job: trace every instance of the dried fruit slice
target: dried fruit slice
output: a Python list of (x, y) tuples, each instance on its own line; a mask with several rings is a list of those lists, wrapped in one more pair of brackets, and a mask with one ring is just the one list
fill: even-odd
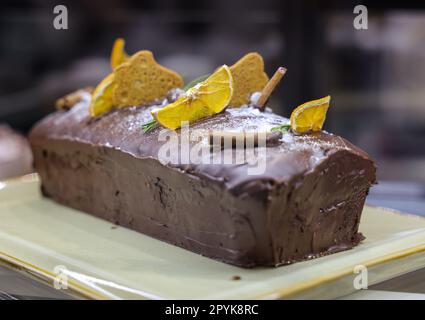
[(299, 133), (303, 133), (311, 131), (319, 131), (322, 129), (326, 116), (330, 101), (331, 96), (327, 96), (320, 99), (307, 102), (299, 106), (293, 111), (291, 115), (290, 120), (291, 129), (295, 132)]
[(203, 102), (206, 105), (213, 111), (217, 113), (221, 112), (229, 103), (233, 93), (233, 80), (232, 75), (228, 66), (224, 65), (219, 68), (211, 75), (205, 80), (197, 84), (186, 92), (186, 97), (192, 97)]
[(230, 68), (232, 74), (234, 85), (233, 83), (234, 89), (233, 96), (230, 102), (230, 106), (234, 107), (238, 107), (249, 102), (250, 95), (254, 92), (261, 91), (269, 80), (268, 76), (264, 71), (264, 62), (262, 56), (255, 52), (252, 52), (247, 54), (234, 64)]
[(212, 116), (214, 113), (210, 108), (201, 101), (196, 99), (192, 100), (184, 99), (186, 100), (180, 100), (180, 99), (175, 102), (160, 110), (152, 114), (161, 125), (167, 128), (175, 130), (181, 127), (183, 121), (187, 121), (191, 123), (197, 120), (207, 117)]
[(113, 105), (112, 98), (113, 92), (115, 85), (114, 79), (114, 75), (115, 74), (111, 73), (101, 81), (95, 89), (92, 95), (92, 99), (89, 108), (90, 115), (94, 117), (102, 114), (112, 109)]
[(160, 65), (155, 61), (152, 52), (144, 50), (136, 53), (126, 62), (118, 66), (114, 71), (116, 84), (113, 94), (113, 105), (117, 107), (123, 107), (146, 104), (157, 99), (165, 97), (169, 91), (174, 88), (179, 88), (183, 86), (183, 80), (181, 76), (175, 72)]
[(208, 117), (223, 110), (229, 103), (232, 96), (233, 88), (233, 82), (231, 73), (228, 66), (223, 65), (204, 81), (199, 83), (187, 91), (186, 94), (175, 102), (157, 111), (151, 113), (159, 123), (163, 126), (170, 129), (176, 129), (180, 127), (183, 121), (193, 122), (202, 118)]
[(125, 62), (129, 59), (129, 55), (126, 53), (124, 48), (125, 44), (125, 40), (122, 38), (117, 38), (114, 43), (111, 54), (110, 63), (113, 71), (116, 67)]

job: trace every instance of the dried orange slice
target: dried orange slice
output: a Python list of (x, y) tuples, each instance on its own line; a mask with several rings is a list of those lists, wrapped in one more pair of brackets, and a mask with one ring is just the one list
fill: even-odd
[[(114, 73), (111, 73), (100, 82), (95, 89), (92, 94), (92, 99), (89, 108), (90, 115), (94, 117), (100, 115), (105, 112), (109, 111), (113, 107), (113, 103), (112, 98), (115, 85), (114, 78), (115, 78)], [(129, 58), (128, 54), (124, 51), (125, 41), (123, 38), (117, 38), (114, 43), (113, 46), (110, 59), (111, 68), (113, 70), (118, 66), (127, 61)]]
[(129, 59), (129, 57), (124, 48), (125, 44), (125, 40), (122, 38), (117, 38), (114, 43), (113, 46), (111, 54), (110, 63), (113, 71), (116, 67), (125, 62)]
[(163, 126), (170, 129), (176, 129), (181, 127), (182, 122), (187, 121), (190, 123), (203, 118), (208, 117), (223, 110), (229, 103), (232, 97), (233, 89), (233, 79), (229, 68), (226, 64), (218, 69), (209, 77), (188, 90), (185, 95), (173, 103), (168, 105), (161, 109), (152, 113), (155, 119)]
[(94, 117), (102, 114), (110, 110), (113, 106), (112, 97), (115, 84), (114, 79), (114, 75), (115, 74), (111, 73), (100, 82), (93, 92), (91, 102), (89, 108), (90, 115)]
[(330, 101), (331, 96), (327, 96), (320, 99), (307, 102), (299, 106), (293, 111), (291, 115), (290, 120), (291, 129), (295, 132), (299, 133), (303, 133), (311, 131), (319, 131), (322, 129), (326, 116)]

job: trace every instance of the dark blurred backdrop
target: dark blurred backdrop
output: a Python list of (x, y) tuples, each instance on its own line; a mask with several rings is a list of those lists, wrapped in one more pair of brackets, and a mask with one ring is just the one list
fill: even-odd
[[(425, 182), (425, 9), (419, 5), (404, 2), (392, 7), (385, 7), (370, 1), (326, 1), (326, 5), (313, 1), (249, 0), (181, 1), (150, 0), (140, 1), (97, 0), (91, 1), (1, 1), (0, 24), (0, 120), (25, 134), (33, 123), (53, 110), (53, 100), (68, 92), (89, 85), (94, 85), (109, 72), (109, 56), (112, 43), (116, 37), (125, 37), (129, 54), (141, 49), (151, 49), (159, 62), (180, 72), (188, 80), (211, 71), (222, 63), (231, 64), (248, 51), (258, 51), (263, 55), (269, 75), (280, 65), (287, 66), (288, 72), (270, 103), (274, 110), (288, 117), (292, 109), (303, 102), (330, 94), (333, 103), (324, 129), (346, 137), (366, 150), (378, 160), (380, 180), (396, 180)], [(364, 4), (369, 9), (368, 30), (356, 30), (353, 26), (353, 8), (358, 4)], [(53, 7), (59, 4), (66, 5), (69, 15), (68, 30), (55, 30), (53, 26)]]

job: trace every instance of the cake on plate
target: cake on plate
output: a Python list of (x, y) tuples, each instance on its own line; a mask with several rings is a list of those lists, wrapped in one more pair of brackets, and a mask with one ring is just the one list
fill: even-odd
[[(141, 51), (131, 56), (124, 52), (122, 39), (114, 44), (111, 62), (113, 71), (94, 90), (84, 89), (61, 101), (59, 109), (36, 124), (29, 137), (34, 156), (35, 169), (39, 173), (43, 195), (57, 202), (205, 256), (242, 267), (283, 265), (349, 249), (364, 239), (358, 229), (364, 203), (370, 187), (375, 181), (375, 164), (366, 153), (343, 138), (321, 130), (331, 97), (310, 101), (296, 108), (289, 119), (275, 113), (265, 106), (268, 97), (282, 75), (269, 79), (265, 73), (262, 58), (257, 53), (248, 54), (231, 67), (223, 66), (183, 88), (183, 80), (177, 73), (158, 65), (149, 51)], [(231, 161), (223, 161), (223, 154), (230, 155)], [(223, 143), (229, 137), (230, 144)]]

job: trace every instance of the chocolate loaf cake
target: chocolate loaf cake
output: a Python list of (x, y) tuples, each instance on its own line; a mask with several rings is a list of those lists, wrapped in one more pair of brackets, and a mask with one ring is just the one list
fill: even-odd
[[(150, 112), (154, 107), (133, 107), (111, 111), (97, 118), (90, 117), (88, 110), (89, 96), (69, 110), (57, 111), (39, 122), (30, 133), (30, 141), (34, 155), (35, 167), (41, 178), (43, 195), (60, 203), (211, 258), (243, 267), (266, 266), (278, 266), (352, 248), (363, 239), (358, 228), (364, 202), (370, 186), (375, 182), (375, 165), (366, 153), (340, 137), (323, 131), (315, 133), (300, 135), (284, 130), (278, 143), (266, 148), (264, 173), (252, 175), (247, 172), (249, 164), (165, 163), (157, 158), (159, 150), (164, 143), (159, 141), (161, 127), (144, 134), (141, 126), (151, 118)], [(268, 130), (288, 120), (267, 110), (262, 112), (250, 105), (235, 109), (230, 109), (191, 125), (191, 129), (217, 130), (239, 132), (250, 130)], [(201, 139), (209, 140), (207, 132)], [(182, 131), (176, 130), (178, 137)]]

